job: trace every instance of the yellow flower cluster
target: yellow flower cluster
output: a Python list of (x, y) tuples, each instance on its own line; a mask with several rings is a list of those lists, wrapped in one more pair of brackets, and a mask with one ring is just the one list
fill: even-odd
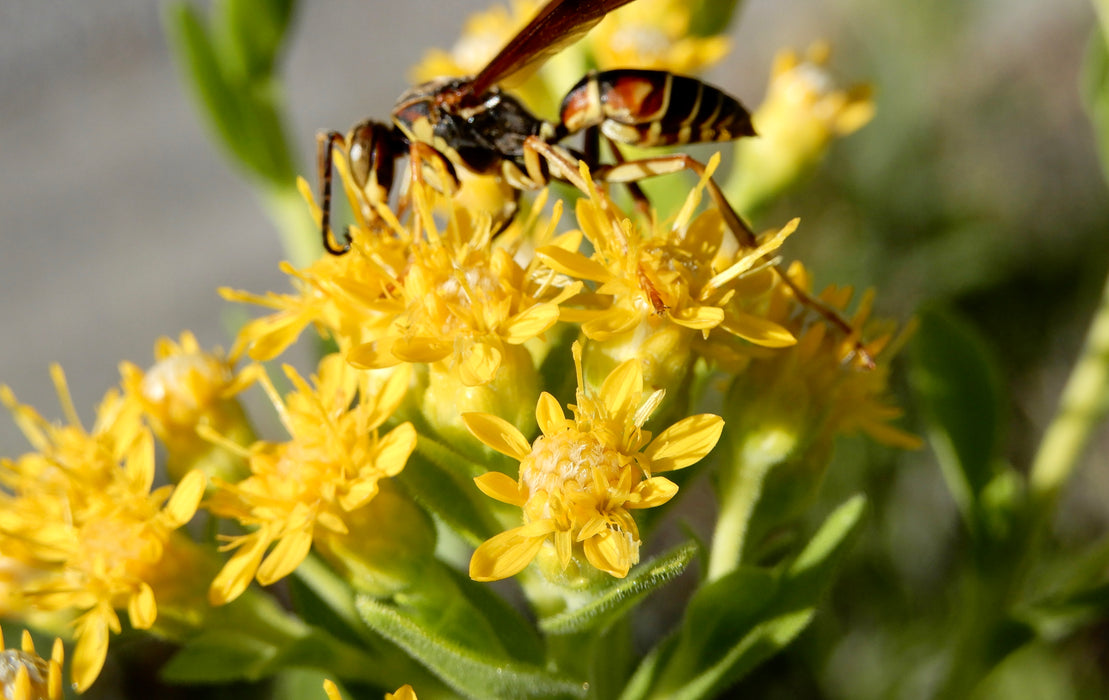
[[(720, 160), (714, 156), (673, 215), (627, 211), (583, 164), (573, 181), (580, 190), (546, 208), (547, 192), (509, 222), (467, 194), (450, 197), (413, 176), (396, 209), (360, 204), (341, 158), (336, 166), (355, 210), (351, 250), (298, 269), (284, 264), (294, 290), (284, 294), (222, 290), (224, 297), (271, 309), (242, 327), (229, 355), (203, 350), (192, 334), (158, 342), (152, 369), (123, 364), (121, 388), (104, 397), (92, 430), (82, 428), (60, 370), (53, 371), (67, 424), (53, 425), (0, 386), (0, 395), (34, 449), (20, 458), (0, 460), (0, 613), (71, 625), (76, 643), (72, 660), (74, 683), (83, 692), (97, 678), (124, 609), (132, 627), (180, 639), (198, 628), (208, 611), (242, 597), (254, 581), (267, 586), (289, 575), (315, 552), (359, 591), (384, 596), (398, 592), (418, 561), (435, 557), (436, 528), (418, 491), (397, 480), (419, 446), (446, 446), (441, 453), (490, 464), (489, 471), (463, 483), (486, 506), (487, 532), (461, 534), (476, 546), (468, 568), (472, 580), (489, 581), (518, 575), (532, 564), (545, 581), (577, 591), (607, 577), (625, 577), (639, 561), (643, 543), (635, 513), (669, 503), (679, 488), (666, 474), (702, 462), (729, 430), (757, 432), (771, 420), (825, 458), (835, 435), (860, 431), (883, 443), (912, 448), (917, 440), (889, 424), (901, 415), (887, 398), (888, 361), (904, 336), (869, 322), (871, 295), (846, 317), (851, 290), (832, 289), (813, 297), (803, 267), (781, 268), (778, 259), (798, 220), (738, 239), (720, 210), (701, 201)], [(689, 37), (690, 6), (673, 0), (642, 0), (607, 18), (587, 43), (548, 63), (539, 101), (556, 96), (554, 72), (567, 62), (605, 67), (625, 63), (695, 72), (718, 60), (727, 47), (722, 37)], [(425, 74), (473, 73), (535, 8), (522, 0), (512, 9), (478, 16), (454, 51), (429, 57)], [(285, 393), (258, 363), (276, 359), (310, 327), (330, 345), (309, 379), (284, 366)], [(10, 681), (17, 697), (54, 697), (59, 659), (40, 663), (26, 644)], [(265, 392), (288, 436), (281, 442), (257, 438), (238, 395), (255, 383)], [(715, 387), (724, 381), (731, 387), (719, 415), (693, 412), (692, 385)], [(863, 120), (862, 98), (841, 99), (832, 127), (846, 132)], [(202, 510), (219, 537), (199, 538), (181, 528)], [(155, 437), (164, 445), (170, 485), (155, 487)], [(574, 222), (562, 221), (563, 202), (572, 202)], [(497, 452), (518, 463), (498, 471)], [(773, 132), (773, 109), (758, 127)], [(415, 698), (408, 685), (389, 697)], [(318, 224), (321, 212), (301, 183)]]

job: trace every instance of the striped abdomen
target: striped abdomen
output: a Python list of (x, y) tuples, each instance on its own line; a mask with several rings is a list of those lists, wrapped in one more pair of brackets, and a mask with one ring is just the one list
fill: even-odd
[(755, 134), (748, 111), (734, 98), (719, 89), (695, 79), (655, 70), (617, 69), (588, 75), (572, 88), (561, 104), (560, 115), (567, 134), (598, 125), (602, 133), (614, 141), (639, 146), (664, 146), (700, 142), (725, 141)]

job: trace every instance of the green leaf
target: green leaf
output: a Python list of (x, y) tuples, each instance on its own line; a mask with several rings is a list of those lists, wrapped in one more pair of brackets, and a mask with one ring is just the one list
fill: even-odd
[(1081, 75), (1081, 91), (1097, 140), (1099, 156), (1104, 176), (1109, 182), (1109, 50), (1106, 37), (1103, 32), (1095, 28), (1087, 44)]
[[(229, 14), (219, 15), (214, 25), (207, 25), (195, 9), (184, 1), (167, 5), (165, 24), (175, 54), (189, 84), (203, 108), (202, 113), (216, 133), (219, 143), (235, 160), (263, 181), (279, 187), (292, 188), (295, 181), (296, 167), (288, 142), (279, 105), (279, 89), (270, 69), (259, 71), (259, 64), (268, 62), (272, 69), (273, 55), (264, 60), (254, 52), (264, 50), (277, 51), (272, 42), (283, 36), (288, 17), (282, 18), (281, 2), (270, 12), (261, 13), (271, 21), (254, 26), (253, 22)], [(269, 34), (268, 38), (258, 39), (257, 45), (239, 34), (257, 29)], [(241, 24), (234, 29), (227, 24), (233, 21)], [(244, 0), (228, 0), (231, 5)]]
[(1002, 390), (995, 362), (979, 335), (972, 327), (949, 314), (933, 309), (920, 312), (920, 326), (913, 342), (910, 378), (915, 394), (929, 424), (929, 436), (948, 487), (972, 532), (978, 532), (980, 523), (979, 498), (995, 475), (995, 459), (1001, 434)]
[(217, 10), (220, 21), (216, 23), (223, 28), (226, 36), (225, 43), (228, 61), (233, 63), (237, 74), (248, 80), (271, 77), (283, 45), (286, 32), (290, 26), (295, 6), (294, 0), (223, 0)]
[(648, 695), (653, 687), (657, 686), (657, 678), (663, 667), (665, 661), (671, 658), (679, 636), (675, 634), (666, 638), (648, 652), (626, 684), (623, 692), (620, 696), (620, 700), (640, 700)]
[(357, 600), (358, 611), (367, 625), (403, 649), (460, 694), (475, 698), (511, 697), (520, 698), (584, 697), (586, 689), (581, 681), (575, 681), (533, 665), (517, 662), (506, 657), (483, 654), (428, 632), (414, 619), (400, 608), (382, 603), (366, 596), (360, 596)]
[(696, 544), (686, 544), (636, 567), (623, 579), (618, 580), (579, 608), (557, 614), (540, 620), (540, 629), (549, 634), (571, 634), (604, 627), (616, 619), (626, 614), (646, 596), (684, 572), (698, 550)]
[(192, 89), (197, 99), (202, 104), (204, 117), (216, 131), (221, 143), (240, 161), (246, 161), (248, 154), (243, 147), (243, 117), (238, 98), (225, 81), (206, 26), (194, 8), (186, 2), (175, 2), (167, 5), (164, 23), (173, 51), (185, 75), (185, 81)]
[(418, 440), (416, 451), (412, 454), (405, 468), (397, 478), (419, 504), (437, 516), (472, 545), (479, 544), (500, 529), (490, 513), (496, 502), (479, 492), (472, 479), (486, 470), (442, 444), (421, 434)]
[(487, 585), (474, 582), (463, 574), (452, 569), (447, 569), (456, 579), (455, 584), (472, 606), (491, 622), (494, 632), (505, 649), (518, 660), (538, 665), (544, 662), (544, 651), (543, 644), (532, 624)]
[[(722, 692), (766, 659), (784, 648), (811, 622), (819, 599), (834, 578), (835, 568), (844, 555), (865, 511), (865, 498), (860, 495), (848, 500), (832, 513), (800, 554), (780, 572), (754, 567), (741, 567), (699, 589), (687, 609), (677, 644), (653, 683), (649, 698), (707, 698)], [(642, 684), (641, 672), (637, 671), (632, 683)]]
[(168, 682), (181, 684), (200, 683), (222, 683), (246, 680), (257, 680), (265, 676), (270, 663), (279, 653), (278, 647), (268, 644), (249, 634), (239, 634), (230, 630), (222, 629), (217, 632), (203, 633), (189, 640), (169, 661), (161, 670), (161, 674)]

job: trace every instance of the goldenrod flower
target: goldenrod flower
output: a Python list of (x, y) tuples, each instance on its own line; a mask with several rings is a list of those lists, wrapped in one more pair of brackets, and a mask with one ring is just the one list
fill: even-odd
[(751, 211), (796, 181), (818, 163), (834, 138), (849, 135), (873, 119), (874, 107), (870, 86), (857, 85), (840, 90), (825, 66), (830, 54), (830, 47), (823, 42), (811, 46), (803, 59), (791, 50), (783, 50), (775, 57), (766, 96), (751, 118), (759, 137), (737, 141), (735, 166), (727, 188), (731, 202), (741, 211)]
[(444, 363), (468, 387), (492, 382), (511, 346), (519, 346), (549, 330), (559, 320), (559, 303), (575, 293), (580, 285), (556, 288), (556, 275), (539, 276), (534, 269), (521, 266), (506, 249), (494, 245), (490, 219), (475, 222), (463, 210), (453, 209), (443, 232), (435, 229), (429, 203), (435, 192), (427, 188), (416, 192), (417, 214), (414, 218), (424, 226), (424, 235), (412, 238), (409, 266), (398, 275), (390, 289), (393, 299), (391, 324), (384, 334), (352, 350), (347, 358), (358, 367), (378, 369), (405, 363)]
[(711, 67), (726, 55), (729, 49), (729, 40), (724, 34), (705, 37), (690, 36), (689, 30), (696, 6), (685, 0), (639, 0), (610, 14), (588, 35), (587, 43), (599, 69), (634, 67), (664, 70), (681, 74), (701, 73)]
[(518, 480), (499, 472), (490, 472), (474, 480), (488, 496), (523, 509), (523, 524), (491, 538), (477, 548), (470, 562), (470, 577), (481, 582), (502, 579), (519, 573), (545, 548), (548, 555), (547, 577), (577, 578), (570, 564), (581, 565), (581, 554), (594, 569), (622, 578), (639, 559), (640, 534), (630, 511), (658, 506), (672, 499), (678, 487), (660, 474), (696, 463), (716, 445), (724, 423), (718, 416), (703, 414), (685, 418), (653, 438), (642, 426), (662, 399), (662, 389), (645, 396), (642, 372), (638, 360), (625, 361), (606, 378), (598, 393), (589, 392), (582, 376), (580, 344), (573, 347), (578, 383), (573, 418), (567, 418), (554, 396), (544, 392), (538, 402), (535, 415), (543, 434), (530, 445), (516, 426), (489, 414), (465, 414), (464, 419), (471, 432), (487, 446), (520, 461)]
[(249, 452), (250, 476), (238, 483), (216, 482), (218, 489), (206, 507), (216, 515), (232, 518), (252, 530), (247, 534), (228, 538), (227, 548), (236, 551), (213, 582), (208, 596), (213, 604), (224, 604), (240, 596), (254, 578), (266, 586), (291, 573), (305, 558), (314, 541), (331, 533), (346, 534), (350, 514), (368, 504), (377, 494), (383, 480), (400, 473), (415, 446), (416, 434), (411, 423), (403, 423), (382, 436), (377, 432), (403, 399), (408, 383), (407, 372), (397, 371), (372, 394), (367, 390), (368, 382), (336, 353), (322, 359), (312, 387), (291, 366), (284, 369), (296, 390), (282, 400), (267, 377), (260, 379), (292, 439), (284, 443), (256, 443)]
[(458, 39), (450, 50), (430, 49), (424, 58), (411, 72), (414, 83), (422, 83), (443, 76), (470, 76), (478, 73), (535, 13), (542, 3), (538, 0), (514, 0), (509, 8), (502, 5), (494, 5), (487, 10), (475, 13), (468, 18)]
[[(637, 227), (594, 183), (583, 165), (581, 170), (590, 196), (577, 201), (577, 217), (583, 235), (593, 245), (591, 256), (551, 245), (537, 250), (537, 257), (556, 271), (594, 284), (593, 294), (580, 298), (589, 305), (585, 308), (563, 309), (562, 320), (581, 323), (582, 333), (593, 342), (587, 348), (587, 376), (603, 377), (613, 366), (634, 356), (643, 362), (650, 387), (670, 386), (679, 381), (689, 363), (692, 342), (718, 328), (761, 346), (784, 347), (796, 341), (784, 326), (752, 315), (733, 315), (725, 325), (725, 307), (735, 298), (741, 278), (771, 263), (771, 256), (798, 225), (795, 219), (778, 231), (762, 236), (756, 248), (739, 248), (717, 210), (710, 209), (697, 216), (693, 215), (719, 159), (714, 155), (699, 183), (690, 193), (673, 223), (668, 226)], [(593, 352), (603, 352), (610, 360), (594, 365)]]
[(5, 700), (61, 700), (64, 696), (61, 677), (63, 657), (63, 646), (60, 639), (55, 639), (49, 660), (41, 658), (36, 651), (30, 633), (23, 630), (20, 649), (7, 649), (1, 629), (0, 631), (0, 693)]
[(201, 349), (194, 335), (186, 331), (181, 334), (179, 344), (168, 338), (160, 338), (155, 345), (155, 363), (147, 372), (128, 362), (121, 363), (122, 385), (126, 393), (139, 403), (152, 429), (167, 447), (167, 470), (172, 480), (177, 481), (194, 466), (230, 480), (240, 466), (229, 460), (226, 452), (199, 436), (196, 429), (198, 425), (205, 425), (241, 444), (253, 442), (253, 432), (236, 397), (256, 379), (257, 367), (236, 373), (233, 364), (218, 350), (208, 352)]
[[(745, 368), (737, 375), (729, 393), (726, 412), (736, 453), (731, 468), (742, 469), (744, 464), (776, 465), (765, 489), (783, 515), (790, 515), (816, 492), (830, 458), (835, 436), (862, 432), (881, 443), (909, 450), (920, 446), (919, 438), (890, 424), (903, 414), (889, 397), (889, 362), (909, 333), (896, 334), (892, 322), (869, 320), (874, 296), (867, 292), (846, 321), (863, 336), (842, 334), (811, 309), (799, 305), (791, 288), (779, 282), (770, 293), (767, 316), (788, 326), (799, 339), (794, 346), (751, 357)], [(852, 289), (829, 287), (816, 298), (828, 308), (842, 313), (851, 301)], [(794, 263), (787, 273), (795, 286), (807, 293), (812, 282), (801, 263)]]
[(0, 550), (14, 553), (33, 573), (21, 595), (28, 610), (66, 611), (76, 616), (73, 676), (78, 690), (87, 689), (97, 677), (106, 657), (109, 631), (120, 632), (117, 610), (126, 609), (133, 627), (147, 630), (154, 625), (162, 592), (189, 607), (188, 585), (204, 570), (179, 571), (176, 562), (195, 559), (194, 544), (176, 530), (192, 518), (205, 488), (205, 477), (198, 471), (190, 472), (176, 485), (152, 489), (155, 468), (153, 437), (142, 424), (138, 404), (110, 392), (99, 407), (93, 431), (85, 431), (77, 418), (61, 369), (54, 367), (54, 378), (69, 425), (53, 426), (30, 407), (18, 403), (8, 387), (0, 387), (0, 399), (7, 406), (36, 451), (14, 460), (0, 460), (0, 475), (6, 490), (0, 498)]

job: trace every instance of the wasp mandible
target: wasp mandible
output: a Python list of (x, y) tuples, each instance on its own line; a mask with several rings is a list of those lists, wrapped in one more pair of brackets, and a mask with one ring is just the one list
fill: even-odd
[[(641, 205), (646, 201), (633, 183), (646, 178), (688, 169), (702, 176), (705, 166), (684, 153), (627, 161), (620, 158), (616, 143), (648, 147), (731, 140), (755, 134), (749, 113), (733, 96), (697, 79), (654, 70), (620, 69), (589, 73), (571, 89), (561, 103), (558, 124), (540, 119), (496, 85), (503, 80), (543, 61), (581, 37), (609, 13), (633, 0), (550, 0), (475, 77), (441, 78), (414, 87), (402, 94), (393, 108), (390, 125), (370, 119), (357, 123), (346, 135), (333, 131), (320, 134), (318, 148), (322, 209), (321, 233), (325, 249), (336, 256), (350, 250), (349, 233), (339, 245), (329, 228), (333, 149), (340, 145), (345, 151), (353, 183), (370, 208), (387, 200), (392, 187), (396, 160), (408, 155), (413, 174), (418, 175), (425, 162), (438, 160), (450, 180), (447, 190), (459, 187), (455, 174), (460, 168), (476, 174), (498, 176), (518, 192), (542, 188), (552, 178), (568, 181), (585, 190), (576, 164), (585, 160), (595, 180), (628, 184)], [(717, 185), (709, 179), (709, 192), (730, 228), (744, 245), (754, 244), (754, 234), (732, 208)], [(597, 155), (600, 138), (609, 141), (618, 163), (601, 164)], [(558, 144), (576, 133), (585, 133), (581, 152)]]

